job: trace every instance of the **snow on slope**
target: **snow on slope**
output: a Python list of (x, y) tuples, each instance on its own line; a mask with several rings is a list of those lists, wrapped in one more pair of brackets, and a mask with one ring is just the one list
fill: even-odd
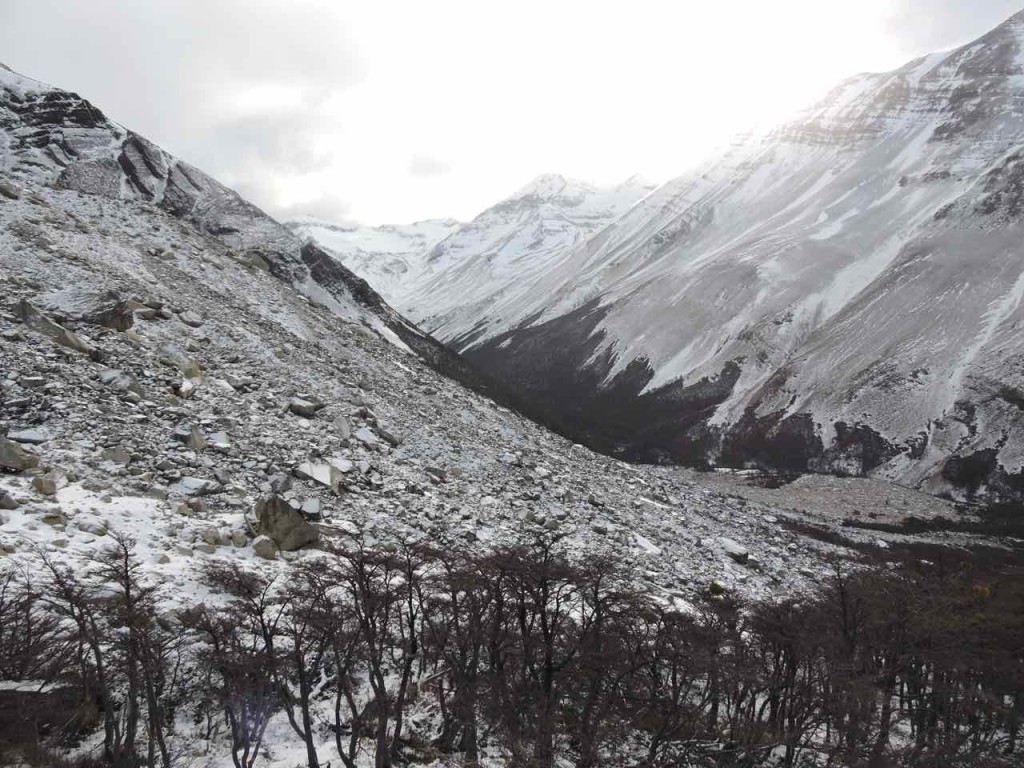
[(579, 243), (612, 222), (653, 189), (653, 185), (635, 177), (608, 189), (550, 174), (541, 176), (464, 225), (450, 220), (430, 220), (409, 225), (375, 227), (332, 225), (312, 220), (298, 220), (287, 224), (293, 232), (315, 241), (371, 285), (394, 306), (417, 323), (440, 327), (448, 316), (471, 317), (476, 306), (482, 306), (509, 290), (513, 282), (526, 278), (535, 265)]
[(440, 330), (474, 322), (484, 308), (529, 279), (549, 261), (603, 229), (655, 188), (636, 176), (610, 188), (599, 188), (586, 183), (551, 174), (538, 177), (505, 200), (488, 209), (433, 248), (427, 256), (426, 278), (408, 291), (401, 301), (400, 308), (420, 325)]
[[(517, 387), (551, 417), (569, 419), (569, 430), (638, 458), (765, 464), (793, 469), (878, 473), (933, 489), (1015, 498), (1023, 487), (1024, 431), (1015, 391), (1023, 387), (1024, 347), (1016, 330), (1024, 317), (1020, 301), (1024, 127), (1023, 14), (953, 53), (924, 57), (892, 73), (861, 75), (844, 83), (798, 119), (765, 136), (745, 138), (694, 171), (663, 186), (585, 242), (555, 252), (525, 251), (483, 302), (470, 299), (446, 313), (428, 311), (444, 285), (460, 286), (458, 264), (439, 275), (419, 297), (425, 327)], [(638, 410), (631, 426), (597, 412), (565, 414), (581, 398), (595, 403), (611, 391), (630, 397)], [(566, 356), (574, 358), (575, 372), (562, 369)]]
[(377, 227), (361, 225), (335, 225), (313, 219), (298, 219), (285, 225), (303, 239), (311, 238), (352, 271), (364, 279), (393, 306), (400, 307), (402, 296), (418, 284), (426, 267), (426, 254), (439, 242), (445, 239), (461, 225), (453, 219), (426, 220), (407, 225), (388, 225)]

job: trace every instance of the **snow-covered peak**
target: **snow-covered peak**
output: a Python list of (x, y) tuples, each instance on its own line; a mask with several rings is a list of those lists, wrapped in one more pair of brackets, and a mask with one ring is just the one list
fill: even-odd
[(403, 293), (418, 280), (426, 268), (426, 258), (431, 249), (457, 229), (461, 223), (453, 219), (426, 220), (404, 225), (385, 225), (376, 227), (357, 224), (332, 224), (306, 217), (286, 223), (290, 229), (304, 239), (312, 239), (348, 268), (364, 279), (390, 303), (395, 305)]
[(597, 191), (594, 186), (580, 180), (570, 179), (558, 174), (542, 174), (529, 182), (510, 196), (509, 200), (515, 200), (525, 198), (535, 198), (543, 200), (550, 200), (556, 198), (576, 198)]
[(39, 92), (45, 92), (54, 90), (51, 86), (29, 77), (19, 74), (2, 62), (0, 62), (0, 87), (16, 92), (24, 93)]

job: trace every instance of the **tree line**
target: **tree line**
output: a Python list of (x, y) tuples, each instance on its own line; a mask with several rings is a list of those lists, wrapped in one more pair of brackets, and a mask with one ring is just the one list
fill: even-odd
[(928, 566), (847, 571), (836, 567), (812, 594), (758, 602), (710, 592), (691, 606), (674, 604), (645, 595), (627, 562), (571, 555), (556, 538), (488, 552), (403, 545), (386, 552), (357, 540), (275, 570), (212, 558), (203, 573), (208, 599), (172, 616), (162, 612), (159, 588), (146, 578), (130, 538), (114, 534), (92, 568), (77, 572), (39, 552), (30, 567), (0, 569), (0, 681), (34, 681), (32, 685), (0, 686), (0, 762), (47, 766), (77, 764), (161, 768), (183, 765), (196, 742), (230, 752), (235, 768), (255, 768), (268, 755), (267, 728), (278, 717), (305, 747), (307, 768), (408, 765), (411, 761), (478, 766), (485, 758), (524, 768), (623, 766), (1006, 766), (1019, 765), (1020, 725), (1024, 710), (1024, 587), (1019, 576)]

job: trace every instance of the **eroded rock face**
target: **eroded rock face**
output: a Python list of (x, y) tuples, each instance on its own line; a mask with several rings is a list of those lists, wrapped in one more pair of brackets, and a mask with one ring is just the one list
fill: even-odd
[(320, 534), (319, 529), (307, 522), (301, 513), (292, 507), (281, 496), (271, 495), (260, 500), (255, 507), (255, 515), (258, 522), (259, 533), (268, 537), (283, 551), (293, 551), (314, 543), (319, 539)]

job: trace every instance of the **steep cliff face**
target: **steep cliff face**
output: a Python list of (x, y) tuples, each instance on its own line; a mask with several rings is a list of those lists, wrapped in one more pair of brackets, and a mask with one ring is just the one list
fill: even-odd
[[(560, 416), (574, 434), (589, 435), (634, 458), (880, 475), (934, 491), (999, 500), (1018, 496), (1024, 462), (1024, 383), (1022, 217), (1024, 213), (1024, 16), (1018, 15), (984, 37), (956, 51), (924, 57), (892, 73), (857, 76), (797, 119), (765, 136), (744, 138), (691, 173), (665, 184), (585, 241), (569, 249), (523, 256), (484, 301), (468, 301), (454, 312), (433, 313), (433, 292), (410, 297), (427, 329), (518, 388), (537, 408), (551, 410), (553, 379), (565, 383), (558, 396), (575, 404)], [(615, 405), (635, 418), (609, 426), (607, 394), (631, 391), (630, 403)], [(715, 381), (715, 397), (692, 406), (682, 393)], [(457, 283), (457, 269), (451, 267), (434, 281)], [(577, 321), (582, 306), (591, 320), (582, 335)], [(652, 439), (651, 421), (671, 425)]]

